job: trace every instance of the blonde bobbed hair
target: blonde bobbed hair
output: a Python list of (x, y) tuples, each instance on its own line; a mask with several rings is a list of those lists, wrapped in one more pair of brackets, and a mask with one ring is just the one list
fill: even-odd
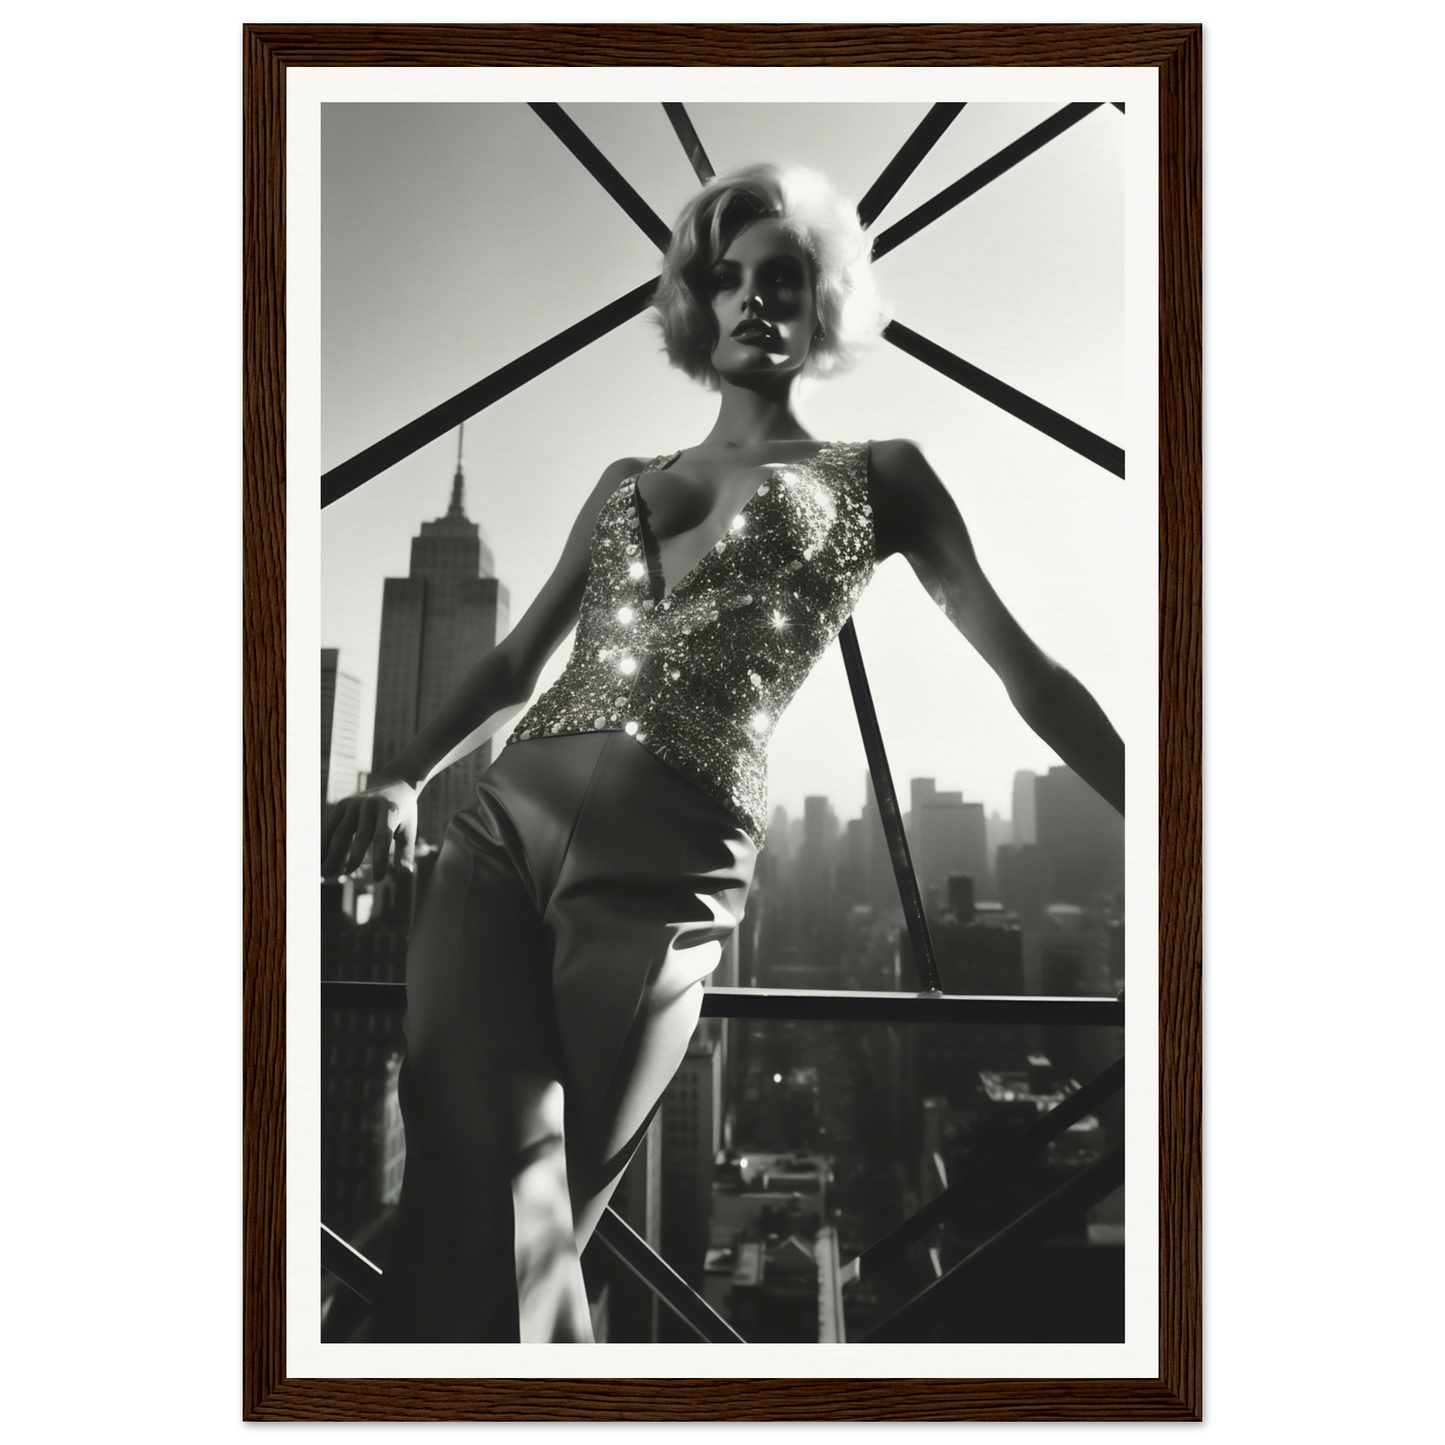
[(821, 376), (846, 368), (877, 338), (889, 319), (873, 279), (869, 241), (854, 210), (819, 172), (759, 163), (714, 178), (684, 207), (673, 230), (653, 304), (669, 361), (695, 380), (715, 390), (719, 383), (710, 358), (716, 335), (705, 280), (740, 231), (757, 220), (777, 219), (790, 231), (812, 262), (820, 336), (810, 350), (803, 374)]

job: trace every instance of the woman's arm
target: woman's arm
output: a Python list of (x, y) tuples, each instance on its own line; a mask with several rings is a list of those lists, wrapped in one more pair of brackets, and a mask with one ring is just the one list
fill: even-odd
[(591, 538), (601, 506), (620, 483), (646, 463), (631, 457), (608, 466), (574, 522), (556, 567), (516, 627), (467, 671), (441, 708), (397, 755), (374, 770), (365, 791), (337, 805), (325, 822), (322, 840), (322, 876), (331, 877), (358, 869), (370, 847), (374, 877), (384, 877), (394, 842), (396, 866), (409, 872), (414, 864), (417, 795), (430, 778), (481, 744), (508, 722), (530, 698), (544, 664), (577, 620), (587, 576)]
[(897, 440), (873, 443), (870, 459), (870, 484), (880, 559), (897, 551), (907, 558), (927, 592), (1000, 678), (1021, 717), (1060, 757), (1120, 812), (1124, 812), (1124, 745), (1108, 719), (1082, 684), (1038, 647), (1009, 612), (981, 570), (963, 519), (946, 488), (913, 442)]

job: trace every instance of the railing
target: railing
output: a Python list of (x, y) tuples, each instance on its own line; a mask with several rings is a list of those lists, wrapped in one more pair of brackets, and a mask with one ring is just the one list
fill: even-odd
[[(1124, 996), (949, 995), (945, 994), (718, 987), (704, 989), (701, 1016), (710, 1018), (845, 1022), (987, 1024), (1124, 1027)], [(326, 1004), (405, 1012), (405, 985), (401, 983), (356, 981), (322, 981), (323, 1000)]]
[[(860, 650), (851, 618), (839, 638), (922, 991), (918, 994), (774, 990), (710, 989), (704, 993), (703, 1017), (905, 1023), (1123, 1026), (1124, 999), (945, 995)], [(644, 310), (650, 304), (656, 283), (649, 280), (327, 472), (320, 481), (323, 508)], [(1117, 1146), (980, 1244), (966, 1258), (866, 1338), (899, 1339), (945, 1312), (969, 1283), (1061, 1220), (1094, 1206), (1122, 1182), (1122, 1146)], [(843, 1268), (840, 1278), (848, 1284), (972, 1207), (985, 1185), (1001, 1181), (1080, 1118), (1123, 1087), (1123, 1064), (1112, 1065)], [(1114, 474), (1124, 476), (1124, 451), (897, 321), (883, 332), (889, 343)], [(875, 237), (873, 257), (888, 253), (1098, 108), (1098, 102), (1068, 104)], [(703, 1340), (737, 1343), (741, 1337), (610, 1209), (596, 1231), (601, 1241)], [(535, 104), (531, 108), (660, 250), (670, 241), (670, 230), (558, 104)], [(933, 105), (857, 207), (861, 224), (869, 227), (964, 107), (960, 102)], [(322, 1265), (368, 1301), (381, 1270), (322, 1224)], [(324, 982), (327, 1003), (405, 1009), (404, 984)], [(667, 102), (663, 108), (701, 183), (713, 178), (712, 164), (683, 105)]]

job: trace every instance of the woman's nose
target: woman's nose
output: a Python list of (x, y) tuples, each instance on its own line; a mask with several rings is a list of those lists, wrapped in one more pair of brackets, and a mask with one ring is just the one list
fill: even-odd
[(761, 314), (763, 307), (763, 303), (760, 293), (745, 293), (743, 304), (744, 312), (750, 311), (754, 314)]

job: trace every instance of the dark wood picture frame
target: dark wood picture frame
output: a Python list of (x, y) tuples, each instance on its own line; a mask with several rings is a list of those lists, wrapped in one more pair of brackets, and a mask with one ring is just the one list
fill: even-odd
[[(1201, 28), (1198, 25), (397, 26), (250, 25), (244, 28), (244, 1417), (253, 1420), (1188, 1420), (1201, 1418)], [(285, 70), (290, 66), (1151, 66), (1159, 71), (1159, 1378), (905, 1379), (288, 1379), (285, 1371)]]

